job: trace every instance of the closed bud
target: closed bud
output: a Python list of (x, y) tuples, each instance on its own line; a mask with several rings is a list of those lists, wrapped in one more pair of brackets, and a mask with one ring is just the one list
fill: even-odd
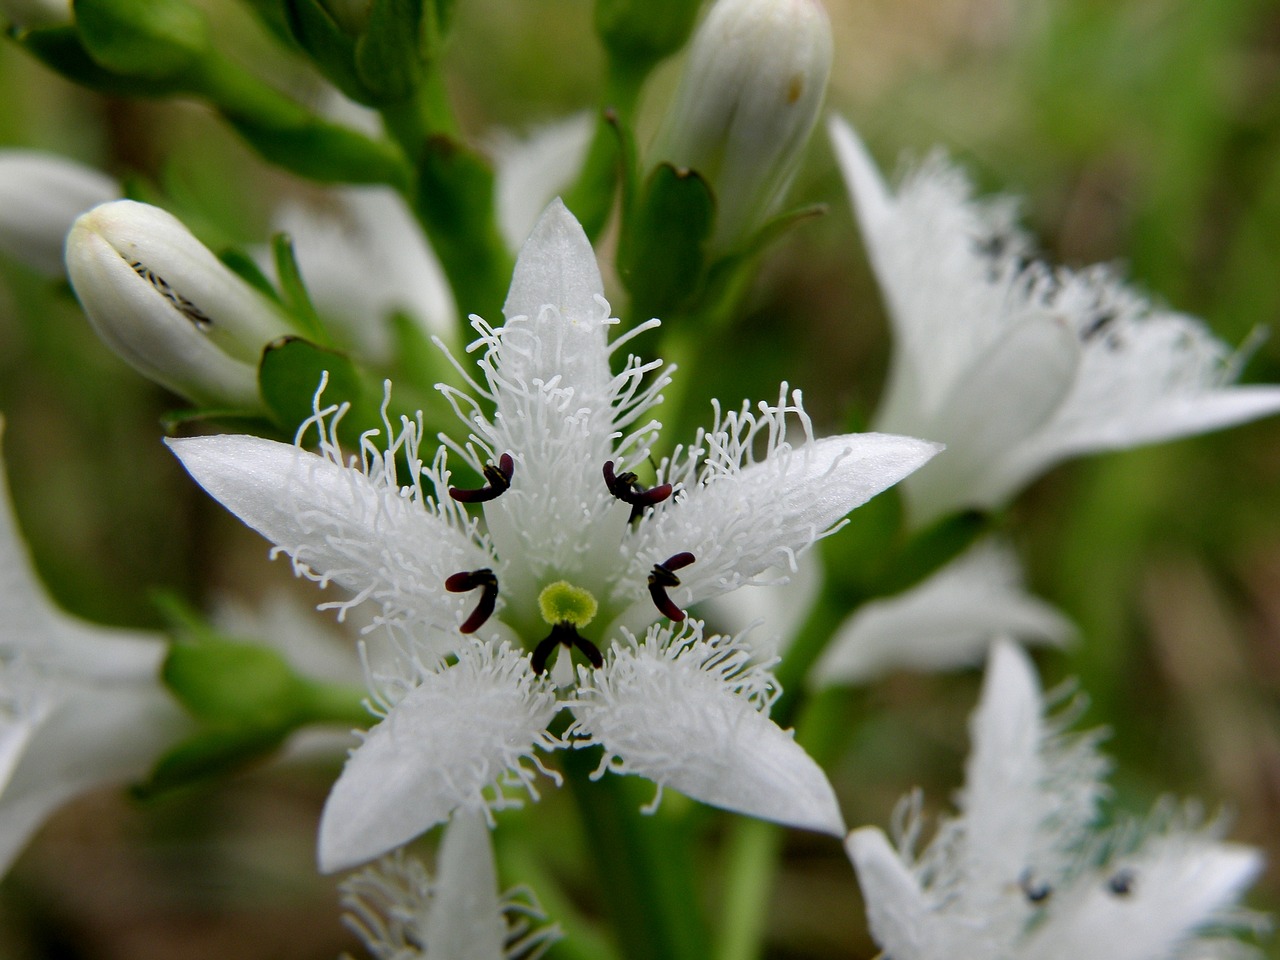
[(652, 151), (651, 166), (663, 162), (698, 172), (712, 187), (719, 211), (711, 247), (721, 251), (758, 227), (776, 209), (800, 159), (818, 117), (832, 61), (832, 39), (829, 19), (818, 0), (717, 0), (694, 35), (673, 106), (668, 113)]
[(63, 272), (63, 244), (68, 231), (77, 217), (90, 208), (119, 196), (120, 188), (113, 179), (100, 172), (59, 156), (37, 151), (0, 149), (0, 253), (52, 277)]
[(265, 345), (292, 332), (279, 310), (228, 268), (170, 213), (147, 204), (122, 200), (100, 205), (79, 217), (66, 238), (66, 266), (71, 283), (95, 330), (110, 347), (143, 375), (200, 404), (244, 410), (262, 408), (258, 387), (258, 366)]

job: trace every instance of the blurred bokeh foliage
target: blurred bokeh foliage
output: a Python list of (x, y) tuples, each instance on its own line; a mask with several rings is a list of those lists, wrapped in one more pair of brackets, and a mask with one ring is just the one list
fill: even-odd
[[(1280, 383), (1280, 6), (1262, 0), (826, 0), (836, 33), (836, 68), (827, 103), (853, 119), (883, 165), (942, 146), (966, 163), (983, 189), (1022, 195), (1025, 218), (1051, 256), (1069, 264), (1120, 260), (1136, 283), (1236, 344), (1269, 330), (1245, 366), (1245, 381)], [(1117, 806), (1139, 813), (1164, 792), (1195, 795), (1235, 810), (1234, 838), (1266, 848), (1271, 866), (1252, 901), (1263, 910), (1280, 910), (1280, 419), (1209, 436), (1057, 468), (1016, 503), (1010, 525), (1036, 591), (1061, 606), (1081, 627), (1077, 645), (1039, 658), (1048, 681), (1075, 676), (1091, 699), (1084, 724), (1109, 726)], [(161, 587), (200, 603), (221, 592), (251, 593), (289, 582), (286, 564), (268, 565), (265, 546), (195, 488), (158, 441), (160, 416), (176, 402), (131, 372), (96, 340), (69, 293), (11, 263), (0, 263), (0, 410), (6, 415), (5, 452), (18, 514), (52, 592), (66, 609), (102, 623), (160, 626), (149, 592)], [(293, 765), (250, 772), (229, 785), (133, 805), (110, 793), (78, 802), (53, 821), (0, 889), (0, 956), (22, 958), (332, 957), (345, 947), (331, 881), (313, 875), (310, 850), (318, 808), (335, 769)], [(781, 378), (799, 386), (823, 431), (866, 424), (883, 378), (888, 346), (883, 314), (825, 139), (817, 137), (791, 197), (831, 203), (829, 215), (796, 228), (767, 255), (740, 311), (692, 359), (669, 437), (707, 420), (709, 398), (772, 397)], [(124, 101), (85, 93), (52, 76), (10, 43), (0, 47), (0, 145), (47, 148), (110, 170), (160, 197), (214, 247), (265, 240), (270, 198), (300, 186), (267, 167), (205, 110), (190, 103)], [(602, 62), (586, 0), (474, 0), (460, 4), (446, 74), (467, 135), (482, 146), (495, 126), (518, 127), (593, 106)], [(958, 786), (978, 675), (895, 676), (853, 695), (848, 749), (831, 772), (850, 824), (885, 824), (897, 798), (916, 784), (938, 805)], [(771, 958), (869, 956), (852, 872), (834, 844), (793, 834), (768, 917)], [(582, 843), (559, 796), (504, 821), (503, 833), (527, 838), (501, 854), (505, 871), (534, 886), (554, 916), (558, 906), (590, 918), (591, 880), (573, 876)], [(310, 81), (299, 59), (278, 47), (244, 8), (209, 2), (220, 44), (289, 77), (303, 91)], [(642, 110), (652, 115), (672, 86), (670, 65), (655, 76)], [(569, 930), (586, 957), (599, 936), (587, 919)]]

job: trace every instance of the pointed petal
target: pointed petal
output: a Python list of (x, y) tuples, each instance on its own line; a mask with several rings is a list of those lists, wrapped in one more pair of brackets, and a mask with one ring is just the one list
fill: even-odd
[[(529, 383), (562, 374), (573, 383), (579, 381), (570, 371), (607, 362), (605, 321), (608, 313), (603, 301), (603, 284), (593, 249), (580, 224), (558, 198), (547, 206), (520, 252), (503, 312), (508, 321), (520, 316), (528, 317), (531, 337), (559, 333), (551, 343), (560, 348), (543, 351), (542, 355), (522, 356), (516, 359), (503, 358), (502, 370)], [(557, 320), (542, 316), (548, 304), (561, 315)]]
[(428, 908), (425, 927), (426, 942), (434, 955), (459, 960), (498, 960), (503, 957), (507, 928), (498, 891), (498, 881), (489, 829), (482, 816), (468, 811), (459, 811), (453, 816), (445, 830), (438, 855), (437, 878), (432, 899)]
[(840, 170), (845, 181), (862, 234), (868, 239), (879, 235), (894, 215), (894, 201), (880, 173), (861, 139), (849, 123), (834, 113), (828, 120), (828, 131)]
[(975, 547), (922, 583), (902, 594), (866, 604), (839, 627), (834, 637), (811, 672), (808, 682), (815, 687), (865, 682), (896, 669), (931, 670), (951, 669), (982, 661), (992, 641), (1004, 635), (1026, 642), (1062, 644), (1074, 635), (1074, 627), (1066, 617), (1050, 605), (1024, 591), (1016, 556), (1007, 545), (988, 541)]
[(965, 903), (971, 915), (1001, 917), (1000, 904), (1008, 902), (1008, 891), (1028, 869), (1040, 876), (1053, 876), (1072, 861), (1096, 816), (1096, 804), (1104, 789), (1101, 779), (1108, 765), (1096, 750), (1097, 735), (1058, 736), (1044, 717), (1044, 701), (1031, 659), (1023, 649), (1004, 639), (992, 647), (979, 706), (970, 720), (972, 747), (966, 766), (965, 786), (957, 802), (963, 811), (961, 875), (966, 878)]
[[(697, 561), (679, 573), (682, 586), (669, 592), (679, 607), (737, 588), (773, 566), (794, 569), (795, 557), (831, 530), (850, 511), (919, 468), (941, 449), (939, 444), (913, 438), (882, 434), (855, 434), (814, 440), (797, 394), (789, 406), (784, 394), (777, 407), (762, 406), (759, 418), (746, 409), (724, 419), (724, 426), (704, 439), (711, 455), (700, 465), (696, 448), (669, 478), (683, 487), (684, 493), (663, 505), (642, 527), (629, 578), (642, 584), (652, 566), (680, 552), (691, 552)], [(786, 414), (799, 415), (807, 441), (795, 448), (786, 440)], [(752, 443), (767, 429), (770, 442), (768, 456), (759, 462), (752, 462)]]
[(501, 794), (501, 783), (518, 781), (536, 800), (534, 748), (555, 749), (545, 728), (557, 711), (554, 692), (545, 680), (534, 676), (526, 656), (505, 645), (496, 651), (477, 645), (463, 649), (457, 664), (427, 675), (374, 726), (351, 756), (326, 802), (320, 826), (319, 861), (323, 873), (350, 868), (407, 842), (460, 809), (481, 810), (517, 803)]
[(1049, 315), (1030, 316), (1007, 333), (967, 369), (930, 428), (932, 436), (946, 444), (948, 449), (935, 463), (905, 484), (915, 525), (920, 526), (953, 509), (969, 506), (989, 508), (1001, 504), (1014, 490), (1000, 468), (1010, 453), (1049, 421), (1072, 389), (1080, 361), (1080, 346), (1074, 330)]
[(845, 842), (846, 851), (856, 870), (866, 909), (868, 922), (873, 937), (886, 955), (898, 960), (926, 960), (934, 955), (926, 948), (929, 926), (930, 906), (915, 877), (892, 848), (884, 834), (878, 828), (864, 827), (850, 833)]
[(569, 704), (576, 720), (569, 732), (579, 746), (602, 744), (605, 751), (600, 770), (643, 776), (710, 805), (791, 826), (838, 835), (844, 834), (843, 820), (827, 777), (787, 731), (780, 729), (759, 708), (772, 677), (758, 667), (749, 666), (749, 653), (724, 636), (703, 641), (700, 623), (693, 625), (671, 640), (670, 631), (653, 627), (642, 645), (634, 648), (615, 645), (611, 661), (598, 671), (582, 673), (577, 700)]
[(194, 478), (235, 515), (293, 558), (295, 571), (323, 584), (333, 581), (358, 595), (346, 607), (369, 597), (381, 603), (386, 621), (433, 625), (450, 631), (467, 616), (467, 598), (444, 591), (444, 579), (455, 573), (494, 565), (492, 559), (453, 525), (425, 507), (420, 496), (406, 496), (395, 484), (393, 465), (373, 476), (290, 445), (250, 436), (228, 435), (166, 441)]
[(147, 774), (163, 751), (188, 732), (190, 720), (154, 678), (148, 683), (80, 683), (50, 679), (50, 700), (45, 716), (38, 717), (28, 743), (0, 797), (0, 876), (4, 873), (42, 823), (68, 800), (91, 789), (133, 781)]

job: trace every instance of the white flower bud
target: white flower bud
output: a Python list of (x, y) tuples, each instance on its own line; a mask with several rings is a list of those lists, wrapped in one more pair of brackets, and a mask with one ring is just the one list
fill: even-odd
[(55, 276), (63, 273), (63, 247), (65, 236), (78, 215), (94, 206), (120, 196), (120, 188), (113, 179), (98, 171), (57, 155), (33, 150), (0, 150), (0, 253), (44, 274)]
[(89, 319), (102, 339), (141, 374), (201, 404), (247, 409), (261, 407), (256, 374), (264, 346), (292, 331), (274, 305), (228, 269), (169, 212), (143, 203), (122, 200), (100, 205), (78, 218), (66, 239), (67, 273)]
[(674, 103), (655, 142), (652, 160), (695, 170), (709, 182), (716, 196), (718, 212), (713, 246), (722, 248), (756, 227), (775, 210), (793, 174), (818, 117), (832, 63), (833, 43), (828, 16), (818, 0), (717, 0), (694, 36)]

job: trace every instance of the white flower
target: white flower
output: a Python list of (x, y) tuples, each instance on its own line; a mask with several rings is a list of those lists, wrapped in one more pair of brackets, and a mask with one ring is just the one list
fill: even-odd
[(1230, 385), (1238, 363), (1197, 319), (1156, 307), (1101, 265), (1074, 271), (1033, 261), (1030, 239), (1016, 226), (1014, 205), (1006, 199), (977, 201), (964, 174), (936, 156), (910, 172), (894, 194), (889, 192), (861, 142), (846, 123), (833, 117), (829, 130), (885, 300), (896, 341), (888, 386), (877, 417), (877, 428), (937, 439), (947, 444), (947, 453), (904, 485), (916, 523), (961, 507), (999, 507), (1053, 463), (1086, 453), (1122, 449), (1233, 425), (1280, 410), (1280, 387)]
[[(46, 275), (59, 276), (64, 272), (63, 251), (66, 234), (78, 216), (90, 208), (120, 196), (120, 188), (114, 179), (94, 169), (54, 154), (34, 150), (0, 149), (0, 252)], [(63, 3), (64, 10), (69, 16), (69, 8)]]
[(11, 510), (2, 466), (0, 462), (0, 875), (5, 872), (40, 825), (63, 803), (91, 789), (141, 778), (186, 728), (181, 711), (161, 686), (158, 674), (167, 647), (156, 635), (99, 627), (71, 617), (53, 605), (33, 571)]
[(924, 581), (901, 594), (867, 603), (842, 623), (808, 677), (814, 686), (867, 682), (894, 669), (939, 670), (979, 663), (996, 637), (1008, 636), (1029, 642), (1062, 644), (1074, 635), (1073, 625), (1055, 608), (1025, 591), (1017, 557), (1007, 545), (994, 541), (981, 542)]
[(291, 235), (298, 264), (312, 300), (324, 318), (333, 323), (346, 343), (357, 348), (363, 356), (385, 362), (393, 347), (386, 318), (396, 310), (405, 313), (430, 334), (452, 339), (457, 312), (442, 267), (401, 197), (387, 187), (350, 187), (321, 192), (314, 204), (292, 200), (279, 205), (273, 216), (273, 226)]
[(489, 831), (479, 815), (461, 813), (452, 818), (443, 835), (438, 856), (437, 875), (434, 882), (423, 865), (400, 851), (344, 881), (341, 887), (346, 924), (362, 939), (376, 960), (501, 960), (538, 957), (562, 935), (556, 926), (535, 926), (546, 918), (533, 895), (527, 890), (515, 889), (499, 897), (496, 871)]
[(293, 332), (278, 309), (220, 262), (179, 220), (160, 208), (124, 199), (97, 206), (77, 219), (66, 239), (66, 267), (72, 285), (96, 333), (123, 359), (146, 377), (197, 402), (243, 409), (261, 407), (256, 374), (263, 350), (273, 340)]
[(716, 0), (693, 37), (674, 100), (650, 152), (650, 165), (666, 162), (701, 173), (714, 190), (717, 210), (713, 246), (723, 250), (759, 226), (777, 207), (797, 167), (817, 121), (831, 67), (833, 47), (830, 23), (820, 0)]
[(1031, 663), (1021, 648), (1002, 642), (993, 648), (980, 705), (971, 722), (973, 745), (957, 817), (942, 820), (932, 841), (917, 856), (915, 849), (921, 829), (917, 798), (901, 810), (897, 850), (876, 827), (851, 833), (846, 844), (862, 885), (873, 937), (894, 960), (1166, 960), (1216, 955), (1220, 942), (1207, 928), (1233, 919), (1230, 909), (1263, 867), (1257, 850), (1220, 841), (1221, 823), (1206, 824), (1196, 808), (1162, 804), (1148, 822), (1095, 830), (1106, 764), (1096, 749), (1097, 735), (1068, 735), (1044, 717), (1044, 704)]
[[(464, 442), (441, 438), (486, 484), (477, 491), (450, 487), (444, 447), (426, 467), (417, 456), (421, 425), (406, 420), (386, 450), (366, 435), (360, 457), (347, 461), (334, 440), (332, 411), (318, 411), (322, 454), (254, 437), (224, 436), (173, 441), (173, 450), (207, 491), (292, 557), (298, 573), (353, 592), (341, 609), (369, 599), (380, 607), (379, 621), (401, 635), (404, 656), (399, 675), (373, 677), (383, 717), (351, 757), (326, 806), (320, 837), (320, 865), (330, 871), (374, 857), (446, 819), (457, 808), (484, 809), (514, 802), (499, 787), (515, 782), (535, 796), (536, 751), (565, 746), (545, 729), (563, 706), (576, 716), (567, 743), (604, 743), (611, 767), (643, 773), (659, 783), (740, 812), (815, 829), (842, 832), (840, 815), (826, 777), (791, 738), (765, 720), (771, 678), (725, 638), (705, 639), (699, 626), (650, 626), (662, 617), (681, 622), (689, 605), (751, 582), (772, 566), (791, 563), (851, 510), (930, 459), (938, 447), (926, 441), (876, 434), (814, 439), (797, 396), (717, 416), (713, 427), (660, 463), (655, 485), (645, 491), (630, 470), (646, 462), (659, 425), (649, 417), (668, 375), (630, 355), (613, 374), (609, 360), (633, 335), (608, 343), (609, 311), (591, 245), (572, 216), (558, 200), (545, 212), (518, 259), (501, 329), (476, 319), (479, 378), (470, 378), (473, 395), (442, 387), (471, 432)], [(623, 717), (648, 716), (648, 726), (622, 725)], [(566, 693), (561, 701), (545, 668), (553, 671)], [(486, 528), (467, 510), (481, 502)], [(588, 666), (569, 667), (575, 648)], [(411, 465), (404, 487), (397, 461)], [(799, 444), (787, 418), (800, 421)]]

